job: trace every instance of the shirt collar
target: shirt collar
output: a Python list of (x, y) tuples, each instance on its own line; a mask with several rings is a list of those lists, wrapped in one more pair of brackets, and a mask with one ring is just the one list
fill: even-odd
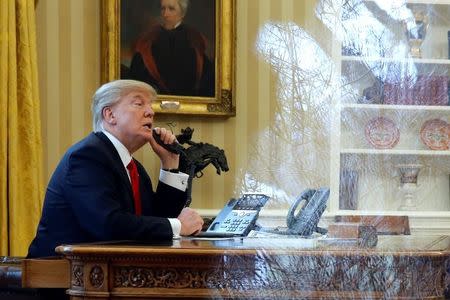
[(107, 131), (103, 129), (102, 132), (104, 133), (114, 146), (118, 153), (125, 168), (126, 168), (128, 164), (129, 164), (132, 158), (132, 157), (127, 148), (113, 135)]
[(170, 29), (166, 29), (163, 25), (162, 23), (161, 26), (164, 30), (169, 31), (171, 31), (177, 29), (182, 23), (182, 21), (181, 21), (177, 23), (174, 27)]

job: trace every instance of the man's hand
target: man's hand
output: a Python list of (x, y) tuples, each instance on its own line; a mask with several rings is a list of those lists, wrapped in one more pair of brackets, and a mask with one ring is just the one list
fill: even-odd
[(194, 235), (200, 233), (201, 230), (204, 222), (200, 215), (194, 210), (188, 207), (185, 207), (181, 212), (177, 218), (180, 220), (181, 224), (181, 228), (180, 235), (185, 236), (191, 235), (194, 234)]
[[(174, 153), (170, 152), (156, 142), (152, 135), (149, 143), (153, 150), (159, 157), (161, 161), (162, 168), (171, 169), (177, 169), (179, 164), (179, 155)], [(171, 132), (164, 128), (155, 127), (154, 129), (158, 135), (159, 134), (161, 139), (163, 143), (168, 144), (173, 143), (176, 139), (175, 135)]]

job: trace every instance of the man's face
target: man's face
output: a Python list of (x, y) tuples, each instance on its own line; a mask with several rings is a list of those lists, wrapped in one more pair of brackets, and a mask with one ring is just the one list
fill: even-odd
[(177, 0), (161, 0), (161, 15), (163, 22), (163, 24), (164, 28), (169, 30), (174, 28), (176, 24), (178, 24), (183, 18), (184, 17), (181, 10), (180, 5), (179, 5)]
[(152, 133), (152, 128), (154, 113), (151, 107), (152, 101), (152, 96), (146, 92), (140, 91), (133, 91), (125, 96), (110, 108), (114, 117), (114, 132), (116, 136), (128, 149), (132, 153), (137, 150), (150, 140)]

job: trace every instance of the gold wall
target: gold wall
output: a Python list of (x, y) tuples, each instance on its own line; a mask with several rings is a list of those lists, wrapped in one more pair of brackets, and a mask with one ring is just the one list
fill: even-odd
[[(175, 131), (189, 126), (195, 129), (193, 140), (207, 142), (224, 149), (228, 159), (230, 171), (219, 176), (215, 174), (215, 167), (209, 166), (205, 171), (204, 177), (194, 180), (192, 207), (207, 209), (219, 208), (231, 197), (237, 196), (242, 193), (238, 180), (245, 172), (252, 154), (251, 148), (259, 132), (272, 125), (277, 102), (277, 73), (258, 55), (255, 45), (259, 29), (269, 21), (293, 22), (299, 26), (315, 27), (313, 0), (238, 0), (236, 10), (237, 23), (236, 52), (236, 78), (235, 91), (237, 112), (236, 117), (221, 119), (193, 117), (157, 116), (157, 123), (163, 125), (168, 122), (176, 123)], [(99, 0), (39, 0), (37, 7), (37, 17), (39, 72), (44, 150), (44, 171), (48, 180), (65, 150), (91, 131), (90, 98), (100, 82), (100, 7)], [(146, 166), (153, 179), (157, 178), (159, 163), (148, 148), (137, 154), (137, 158)]]

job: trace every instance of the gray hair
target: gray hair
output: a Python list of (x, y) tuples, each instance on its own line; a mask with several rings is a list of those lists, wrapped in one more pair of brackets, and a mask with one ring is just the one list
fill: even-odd
[[(177, 0), (177, 2), (180, 7), (182, 15), (184, 16), (186, 15), (189, 4), (189, 0)], [(161, 1), (160, 2), (161, 4)]]
[(181, 9), (182, 15), (185, 16), (189, 5), (189, 0), (179, 0), (177, 1)]
[(111, 106), (120, 101), (122, 97), (123, 97), (134, 91), (141, 91), (147, 93), (151, 96), (157, 97), (156, 91), (152, 87), (146, 83), (140, 81), (132, 80), (116, 80), (104, 84), (99, 88), (97, 90), (93, 95), (91, 108), (93, 120), (93, 131), (101, 131), (103, 128), (102, 124), (103, 118), (103, 109), (106, 107)]

